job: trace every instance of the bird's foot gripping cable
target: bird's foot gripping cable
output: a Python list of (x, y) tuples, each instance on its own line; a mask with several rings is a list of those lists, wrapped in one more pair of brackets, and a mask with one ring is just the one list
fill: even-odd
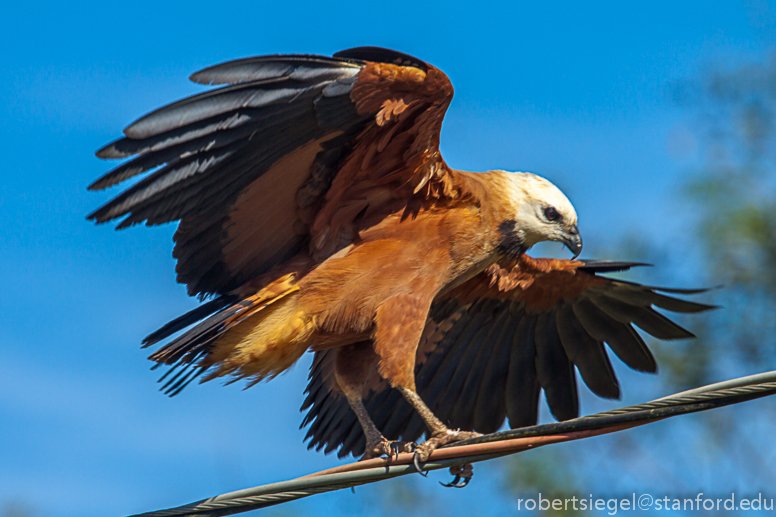
[[(418, 472), (422, 475), (426, 475), (421, 465), (427, 461), (431, 453), (438, 448), (445, 445), (482, 436), (480, 433), (466, 431), (445, 429), (437, 432), (415, 449), (415, 453), (413, 458), (413, 462)], [(451, 473), (455, 475), (459, 474), (451, 469)], [(459, 478), (452, 482), (455, 484), (461, 479)]]
[(389, 459), (398, 459), (400, 453), (410, 453), (415, 452), (417, 445), (415, 442), (405, 442), (390, 440), (386, 440), (373, 444), (375, 445), (368, 444), (362, 460), (365, 460), (373, 458), (386, 457)]

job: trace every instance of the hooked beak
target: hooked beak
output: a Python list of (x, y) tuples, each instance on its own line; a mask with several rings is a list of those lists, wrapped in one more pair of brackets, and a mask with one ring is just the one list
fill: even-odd
[(572, 260), (577, 258), (581, 252), (583, 245), (582, 239), (579, 233), (578, 229), (576, 225), (573, 225), (564, 236), (562, 240), (563, 243), (573, 254)]

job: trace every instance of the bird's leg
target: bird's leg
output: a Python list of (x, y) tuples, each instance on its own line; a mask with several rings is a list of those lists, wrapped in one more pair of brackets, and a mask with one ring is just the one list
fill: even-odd
[(418, 412), (431, 432), (431, 437), (422, 444), (417, 447), (416, 452), (420, 461), (425, 462), (428, 458), (431, 452), (440, 446), (480, 436), (482, 434), (474, 432), (449, 429), (439, 420), (422, 400), (418, 394), (413, 390), (401, 386), (397, 388), (408, 401)]
[(406, 452), (413, 452), (416, 444), (396, 441), (386, 439), (378, 429), (367, 413), (366, 409), (360, 396), (353, 397), (346, 394), (347, 399), (358, 419), (366, 438), (365, 454), (361, 459), (368, 459), (381, 456), (394, 457), (398, 457), (399, 453)]
[(403, 394), (406, 400), (416, 409), (431, 433), (429, 439), (415, 449), (414, 462), (420, 473), (419, 463), (426, 461), (433, 450), (443, 445), (479, 436), (479, 433), (448, 429), (432, 412), (416, 392), (414, 372), (418, 347), (425, 328), (431, 303), (442, 286), (434, 284), (433, 279), (428, 279), (428, 283), (417, 284), (413, 293), (394, 296), (380, 305), (375, 316), (374, 353), (379, 356), (378, 372)]
[[(420, 464), (427, 461), (431, 453), (440, 446), (480, 436), (480, 433), (448, 429), (433, 413), (414, 390), (401, 386), (396, 387), (412, 406), (416, 409), (431, 433), (429, 439), (415, 448), (415, 466), (421, 472)], [(469, 463), (458, 467), (451, 468), (451, 473), (457, 477), (452, 485), (453, 487), (462, 477), (466, 479), (462, 486), (466, 485), (471, 477), (472, 467)], [(454, 472), (454, 468), (459, 470)]]
[(374, 353), (370, 343), (362, 342), (338, 348), (335, 364), (335, 379), (338, 387), (343, 393), (358, 419), (366, 439), (365, 453), (362, 459), (368, 459), (383, 456), (394, 457), (403, 452), (413, 452), (416, 444), (385, 439), (368, 414), (362, 400), (362, 393), (367, 380), (374, 370), (378, 359)]

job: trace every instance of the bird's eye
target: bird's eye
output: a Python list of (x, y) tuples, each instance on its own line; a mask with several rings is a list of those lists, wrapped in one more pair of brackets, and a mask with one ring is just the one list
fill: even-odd
[(554, 207), (548, 207), (544, 209), (544, 214), (546, 218), (550, 221), (554, 221), (559, 220), (561, 216), (560, 215)]

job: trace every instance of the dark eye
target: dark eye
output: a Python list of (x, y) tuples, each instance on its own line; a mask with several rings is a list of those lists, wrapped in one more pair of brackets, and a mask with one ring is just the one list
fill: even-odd
[(544, 214), (546, 218), (550, 221), (555, 221), (561, 218), (561, 216), (554, 207), (548, 207), (544, 209)]

